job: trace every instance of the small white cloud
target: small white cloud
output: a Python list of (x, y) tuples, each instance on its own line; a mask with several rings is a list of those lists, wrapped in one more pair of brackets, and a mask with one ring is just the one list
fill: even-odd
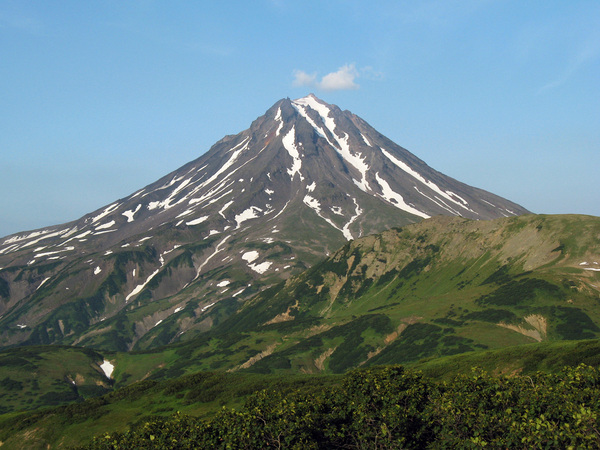
[(310, 86), (314, 86), (316, 81), (316, 74), (309, 74), (303, 71), (299, 70), (294, 70), (294, 77), (293, 86), (297, 87)]
[(337, 90), (349, 90), (358, 89), (359, 85), (355, 83), (355, 79), (359, 76), (354, 64), (342, 66), (337, 72), (330, 73), (324, 76), (318, 86), (319, 87), (324, 90), (330, 91)]
[[(310, 74), (300, 70), (294, 70), (294, 77), (293, 86), (298, 87), (313, 87), (327, 91), (342, 90), (354, 90), (359, 88), (359, 85), (355, 81), (360, 75), (354, 64), (348, 64), (339, 68), (336, 72), (332, 72), (322, 77), (320, 81), (317, 78), (316, 73)], [(372, 70), (370, 67), (368, 70)]]

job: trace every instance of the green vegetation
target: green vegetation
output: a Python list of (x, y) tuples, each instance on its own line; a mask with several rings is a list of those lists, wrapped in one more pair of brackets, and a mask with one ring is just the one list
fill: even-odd
[(169, 417), (142, 421), (130, 431), (104, 434), (85, 447), (89, 449), (178, 448), (304, 448), (476, 448), (487, 446), (494, 448), (596, 448), (600, 446), (599, 419), (600, 401), (600, 371), (584, 364), (553, 375), (538, 373), (525, 377), (497, 377), (478, 370), (458, 376), (449, 382), (435, 383), (419, 374), (396, 366), (357, 370), (348, 373), (338, 385), (283, 392), (279, 390), (261, 391), (251, 396), (240, 410), (223, 409), (212, 418), (203, 420), (179, 414)]
[(67, 447), (81, 444), (106, 431), (124, 431), (139, 424), (157, 417), (167, 417), (178, 411), (197, 417), (210, 417), (217, 413), (223, 406), (239, 408), (251, 394), (269, 388), (284, 394), (300, 389), (310, 391), (320, 389), (337, 382), (337, 376), (288, 375), (284, 376), (241, 373), (203, 372), (166, 381), (147, 380), (135, 383), (98, 398), (93, 398), (71, 404), (29, 412), (6, 414), (0, 417), (0, 441), (5, 449), (46, 448), (48, 444), (54, 447)]
[(42, 407), (62, 404), (102, 395), (112, 390), (111, 383), (97, 365), (102, 363), (104, 357), (90, 349), (85, 348), (58, 347), (31, 347), (10, 349), (0, 352), (0, 414), (20, 410), (34, 409)]
[[(230, 373), (222, 372), (201, 372), (172, 379), (163, 379), (176, 374), (158, 371), (149, 379), (129, 385), (98, 398), (91, 398), (68, 405), (28, 412), (6, 414), (0, 417), (0, 441), (4, 442), (4, 448), (22, 448), (25, 441), (27, 448), (63, 447), (82, 444), (91, 440), (94, 435), (100, 436), (114, 432), (124, 433), (128, 429), (138, 430), (147, 423), (152, 427), (157, 423), (169, 423), (165, 427), (179, 426), (178, 421), (186, 421), (196, 427), (205, 425), (197, 418), (221, 417), (223, 406), (229, 412), (224, 417), (243, 413), (251, 395), (264, 390), (277, 392), (266, 395), (267, 399), (279, 398), (282, 403), (278, 409), (290, 404), (297, 391), (310, 398), (344, 385), (339, 375), (266, 374), (243, 371)], [(540, 343), (502, 349), (470, 352), (456, 355), (418, 361), (407, 367), (406, 372), (414, 379), (429, 386), (453, 385), (462, 375), (471, 373), (471, 367), (479, 367), (490, 374), (486, 379), (491, 383), (497, 376), (521, 374), (520, 380), (528, 380), (541, 370), (550, 377), (564, 372), (563, 368), (570, 365), (572, 371), (582, 362), (597, 369), (600, 365), (600, 340)], [(12, 393), (20, 379), (14, 374), (8, 381), (0, 381), (0, 388)], [(34, 366), (24, 358), (8, 355), (15, 359), (12, 363), (30, 371)], [(188, 347), (181, 347), (179, 355), (172, 355), (176, 361), (186, 360)], [(375, 367), (363, 370), (359, 373), (375, 373), (382, 369)], [(375, 324), (382, 316), (375, 316), (362, 324)], [(227, 345), (240, 338), (234, 334)], [(414, 378), (416, 368), (424, 375)], [(144, 358), (150, 359), (153, 354), (143, 354)], [(31, 351), (31, 360), (37, 352)], [(171, 416), (179, 410), (180, 416)], [(360, 322), (352, 326), (359, 329)], [(120, 367), (126, 372), (128, 367)]]
[[(352, 446), (339, 433), (399, 446), (435, 446), (442, 437), (456, 446), (484, 444), (470, 439), (479, 437), (492, 446), (510, 445), (494, 437), (502, 434), (523, 440), (531, 425), (523, 415), (511, 426), (500, 415), (488, 422), (442, 423), (434, 416), (444, 409), (467, 420), (462, 407), (478, 399), (489, 405), (525, 411), (509, 391), (541, 370), (549, 376), (538, 384), (565, 392), (560, 380), (553, 378), (564, 366), (600, 366), (600, 272), (585, 269), (600, 256), (600, 245), (591, 237), (600, 235), (600, 223), (595, 218), (526, 216), (498, 221), (481, 222), (443, 217), (348, 242), (328, 259), (283, 282), (272, 279), (253, 280), (237, 266), (217, 267), (199, 277), (197, 284), (162, 299), (179, 269), (195, 274), (193, 266), (197, 253), (193, 243), (184, 247), (127, 307), (99, 322), (97, 316), (103, 307), (119, 304), (119, 293), (109, 300), (110, 284), (123, 283), (135, 264), (148, 263), (156, 255), (146, 248), (113, 256), (114, 270), (76, 301), (61, 306), (30, 335), (34, 342), (52, 342), (61, 336), (74, 343), (78, 333), (86, 333), (79, 343), (99, 350), (63, 347), (23, 347), (0, 351), (0, 439), (6, 447), (27, 437), (57, 446), (75, 445), (107, 432), (133, 431), (113, 437), (124, 446), (147, 426), (155, 433), (155, 427), (193, 429), (235, 446), (236, 436), (220, 429), (210, 418), (216, 415), (239, 431), (254, 423), (257, 408), (273, 419), (278, 410), (298, 435), (281, 442), (288, 446)], [(354, 411), (343, 417), (335, 416), (330, 401), (361, 402), (343, 391), (341, 377), (356, 368), (374, 376), (377, 366), (398, 364), (422, 371), (423, 377), (401, 371), (393, 377), (408, 377), (423, 391), (425, 408), (412, 411), (424, 428), (414, 428), (410, 441), (389, 431), (392, 424), (373, 418), (356, 425)], [(498, 397), (507, 401), (466, 396), (473, 383), (498, 384)], [(283, 242), (241, 244), (287, 257), (290, 251)], [(212, 302), (220, 280), (227, 280), (231, 293), (244, 289), (244, 297), (231, 297)], [(271, 439), (278, 428), (260, 421), (248, 439)], [(559, 436), (562, 424), (572, 424), (569, 417), (540, 418), (540, 430), (555, 420)], [(496, 424), (500, 427), (473, 437), (464, 434), (470, 423), (483, 428)], [(97, 365), (107, 358), (116, 366), (109, 382)], [(476, 366), (488, 372), (475, 381), (458, 380)], [(464, 382), (465, 391), (443, 390), (444, 383)], [(266, 398), (248, 397), (263, 389), (281, 391)], [(306, 416), (303, 420), (284, 408), (292, 402)], [(323, 421), (326, 430), (311, 434), (316, 420)], [(373, 426), (369, 436), (361, 427), (367, 422)], [(26, 333), (13, 325), (7, 333)], [(524, 440), (522, 447), (544, 445)], [(49, 282), (41, 287), (51, 292), (55, 286)], [(142, 278), (154, 270), (147, 264)], [(583, 439), (572, 445), (588, 446)], [(572, 375), (562, 372), (563, 381)]]

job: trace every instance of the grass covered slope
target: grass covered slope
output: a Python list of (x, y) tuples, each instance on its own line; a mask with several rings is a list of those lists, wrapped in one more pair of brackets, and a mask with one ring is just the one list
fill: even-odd
[(263, 448), (268, 445), (285, 448), (366, 448), (410, 448), (460, 448), (489, 446), (493, 448), (597, 448), (600, 443), (598, 410), (600, 395), (600, 373), (598, 368), (581, 365), (552, 372), (530, 372), (522, 376), (491, 375), (479, 369), (450, 373), (441, 381), (399, 365), (357, 369), (342, 376), (287, 376), (203, 373), (163, 382), (141, 382), (100, 398), (39, 412), (0, 418), (0, 440), (7, 449), (65, 448), (80, 445), (101, 449), (160, 448)]
[[(221, 302), (223, 308), (232, 308), (217, 319), (220, 309), (215, 309), (212, 328), (198, 337), (154, 350), (114, 353), (109, 357), (116, 367), (111, 378), (117, 388), (142, 380), (165, 380), (200, 371), (242, 371), (260, 373), (341, 373), (356, 367), (386, 364), (414, 364), (440, 357), (540, 343), (547, 343), (598, 338), (600, 331), (600, 218), (585, 216), (549, 216), (529, 215), (490, 221), (476, 221), (459, 218), (438, 217), (347, 243), (329, 258), (297, 276), (261, 292), (250, 300), (229, 299)], [(54, 398), (41, 397), (49, 390), (27, 395), (31, 383), (8, 365), (0, 365), (0, 391), (6, 411), (53, 405)], [(66, 373), (41, 370), (39, 382), (57, 391), (66, 402), (88, 395), (78, 383), (75, 393), (72, 382), (79, 373), (94, 385), (96, 378), (85, 375), (80, 369)], [(100, 357), (85, 366), (101, 381), (108, 382), (97, 368)], [(0, 355), (15, 357), (28, 348), (16, 348)], [(25, 396), (15, 388), (22, 385)], [(63, 352), (65, 361), (71, 357)]]
[[(87, 443), (95, 436), (102, 437), (105, 433), (122, 432), (164, 420), (179, 428), (177, 412), (190, 417), (192, 422), (198, 424), (196, 418), (209, 418), (215, 416), (224, 407), (240, 411), (252, 395), (263, 390), (276, 391), (280, 395), (301, 391), (307, 395), (323, 389), (340, 385), (342, 379), (340, 375), (260, 374), (239, 371), (235, 372), (201, 372), (172, 379), (160, 381), (149, 379), (118, 389), (99, 398), (92, 398), (72, 404), (25, 412), (0, 415), (0, 441), (5, 449), (38, 448), (64, 448)], [(560, 373), (565, 366), (576, 367), (582, 362), (589, 366), (600, 367), (600, 340), (584, 341), (561, 341), (538, 343), (487, 351), (473, 352), (429, 360), (407, 365), (407, 370), (420, 370), (427, 382), (451, 382), (462, 374), (471, 374), (473, 366), (481, 368), (494, 377), (518, 375), (529, 376), (541, 371), (547, 374)]]
[(102, 396), (71, 404), (25, 412), (0, 415), (0, 444), (3, 449), (23, 449), (68, 448), (88, 442), (95, 436), (110, 432), (121, 432), (146, 421), (161, 417), (169, 417), (178, 412), (199, 418), (211, 417), (225, 406), (229, 408), (240, 408), (253, 393), (266, 389), (272, 389), (284, 394), (300, 389), (308, 392), (338, 383), (338, 376), (291, 375), (264, 375), (240, 373), (202, 372), (169, 380), (160, 381), (148, 380), (138, 382)]
[[(216, 368), (239, 368), (262, 372), (281, 370), (340, 373), (357, 366), (416, 362), (421, 359), (539, 342), (597, 338), (600, 332), (600, 218), (584, 216), (537, 216), (532, 215), (489, 221), (474, 221), (457, 218), (440, 217), (350, 242), (328, 259), (285, 283), (262, 293), (246, 303), (240, 313), (226, 320), (207, 343), (214, 350), (200, 359)], [(235, 343), (225, 352), (217, 351), (226, 334), (237, 333)]]
[(104, 360), (103, 356), (91, 349), (43, 346), (10, 349), (0, 352), (0, 414), (17, 410), (33, 409), (72, 402), (102, 395), (112, 390), (112, 383), (100, 366)]
[(400, 366), (391, 366), (350, 371), (334, 387), (309, 391), (302, 389), (295, 392), (263, 391), (251, 397), (239, 411), (222, 410), (210, 421), (177, 415), (170, 418), (145, 421), (131, 431), (97, 437), (88, 449), (163, 448), (326, 448), (482, 448), (598, 448), (600, 441), (598, 410), (600, 406), (600, 371), (588, 366), (582, 365), (552, 375), (540, 373), (525, 377), (494, 377), (480, 371), (459, 375), (448, 383), (436, 383)]

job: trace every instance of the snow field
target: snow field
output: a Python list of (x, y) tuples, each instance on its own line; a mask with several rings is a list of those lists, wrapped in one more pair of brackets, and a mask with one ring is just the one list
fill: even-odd
[(103, 360), (103, 362), (100, 366), (100, 367), (104, 373), (107, 378), (110, 379), (115, 367), (114, 365), (107, 360)]

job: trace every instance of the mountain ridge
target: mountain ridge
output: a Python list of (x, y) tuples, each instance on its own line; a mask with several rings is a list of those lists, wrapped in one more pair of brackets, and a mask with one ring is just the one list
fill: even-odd
[[(352, 368), (385, 364), (430, 367), (441, 375), (437, 358), (463, 354), (462, 360), (485, 365), (489, 370), (507, 372), (566, 364), (575, 365), (582, 361), (598, 365), (597, 340), (600, 335), (600, 217), (575, 215), (526, 215), (485, 221), (440, 216), (348, 242), (329, 257), (306, 270), (259, 293), (212, 327), (187, 340), (136, 352), (115, 352), (88, 348), (59, 346), (19, 347), (0, 352), (0, 379), (11, 378), (3, 384), (10, 405), (32, 406), (11, 387), (21, 383), (28, 392), (52, 393), (33, 404), (85, 397), (138, 381), (171, 379), (187, 374), (213, 372), (243, 372), (259, 374), (342, 373)], [(45, 367), (38, 386), (35, 372), (19, 373), (22, 367)], [(108, 361), (115, 369), (109, 376), (99, 367)], [(572, 348), (553, 358), (551, 348), (560, 349)], [(518, 364), (503, 355), (517, 354)], [(582, 348), (575, 349), (576, 343), (585, 341)], [(62, 358), (65, 364), (54, 363)]]
[(408, 151), (390, 141), (357, 116), (309, 95), (298, 100), (280, 99), (245, 131), (222, 138), (205, 154), (134, 193), (67, 224), (12, 235), (0, 240), (0, 343), (5, 346), (25, 344), (64, 344), (91, 345), (121, 350), (140, 349), (168, 343), (211, 328), (257, 292), (306, 269), (341, 246), (346, 241), (439, 214), (485, 219), (526, 213), (526, 209), (497, 196), (466, 185), (437, 172)]

